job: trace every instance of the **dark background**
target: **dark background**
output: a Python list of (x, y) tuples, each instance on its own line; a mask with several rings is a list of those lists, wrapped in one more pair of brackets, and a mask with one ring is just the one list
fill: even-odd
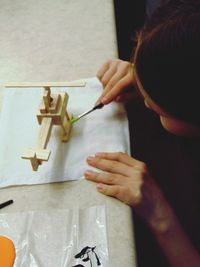
[(135, 32), (139, 27), (143, 25), (145, 17), (145, 1), (141, 0), (114, 0), (114, 6), (115, 14), (116, 26), (117, 36), (118, 50), (119, 58), (125, 60), (129, 60), (134, 42)]
[[(145, 6), (145, 1), (141, 0), (114, 0), (114, 5), (116, 26), (118, 50), (119, 59), (130, 61), (130, 59), (132, 50), (135, 45), (135, 39), (136, 33), (144, 23), (146, 17)], [(156, 127), (160, 128), (158, 119), (152, 112), (147, 110), (144, 106), (135, 104), (134, 106), (126, 106), (127, 109), (129, 121), (131, 148), (131, 154), (138, 159), (145, 161), (147, 157), (148, 140), (144, 141), (146, 137), (144, 134), (148, 131), (149, 127), (152, 128), (152, 123), (157, 125), (153, 125), (154, 130)], [(137, 267), (166, 267), (167, 265), (158, 246), (151, 233), (142, 220), (135, 214), (133, 209), (133, 215), (135, 239), (137, 262)], [(144, 124), (145, 121), (150, 122), (150, 125)], [(133, 116), (134, 118), (134, 124), (132, 121)], [(162, 131), (162, 128), (157, 131)]]

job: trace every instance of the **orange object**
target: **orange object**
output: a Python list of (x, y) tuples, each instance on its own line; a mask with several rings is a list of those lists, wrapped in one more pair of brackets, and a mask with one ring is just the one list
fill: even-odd
[(0, 236), (0, 267), (13, 267), (15, 259), (16, 253), (15, 254), (15, 249), (14, 245), (12, 241), (6, 237), (2, 236)]

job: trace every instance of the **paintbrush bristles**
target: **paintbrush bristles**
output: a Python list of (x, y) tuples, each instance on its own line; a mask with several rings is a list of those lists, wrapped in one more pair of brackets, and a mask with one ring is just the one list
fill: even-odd
[(71, 120), (71, 123), (73, 123), (77, 121), (81, 118), (88, 114), (97, 109), (100, 109), (105, 105), (101, 103), (95, 106), (91, 109), (83, 113), (77, 117)]

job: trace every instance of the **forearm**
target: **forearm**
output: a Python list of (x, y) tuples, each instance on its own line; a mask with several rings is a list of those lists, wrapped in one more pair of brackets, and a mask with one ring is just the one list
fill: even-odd
[(200, 258), (197, 252), (188, 238), (185, 234), (173, 211), (159, 187), (151, 177), (148, 171), (146, 164), (133, 158), (126, 154), (118, 152), (119, 153), (113, 153), (101, 152), (87, 158), (87, 162), (91, 166), (101, 170), (104, 172), (86, 171), (85, 174), (86, 179), (96, 182), (98, 191), (106, 195), (114, 197), (135, 208), (135, 211), (142, 217), (153, 233), (168, 261), (171, 267), (200, 267)]
[(185, 233), (172, 210), (169, 208), (167, 212), (167, 216), (164, 221), (160, 220), (152, 224), (152, 220), (149, 225), (157, 241), (167, 260), (172, 267), (200, 267), (200, 256)]

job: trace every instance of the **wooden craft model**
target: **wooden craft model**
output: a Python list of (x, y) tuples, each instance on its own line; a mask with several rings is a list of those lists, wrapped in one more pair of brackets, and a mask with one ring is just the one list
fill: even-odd
[(61, 136), (61, 140), (65, 142), (68, 141), (72, 123), (71, 122), (72, 115), (68, 114), (66, 109), (68, 100), (68, 93), (62, 93), (52, 94), (50, 88), (52, 86), (56, 87), (71, 86), (79, 87), (81, 86), (85, 86), (85, 82), (81, 82), (55, 83), (44, 83), (40, 84), (36, 83), (35, 84), (29, 83), (22, 83), (18, 84), (10, 83), (5, 85), (5, 87), (44, 87), (44, 94), (37, 113), (37, 119), (40, 126), (37, 142), (35, 148), (26, 149), (21, 157), (24, 159), (29, 159), (31, 163), (33, 171), (37, 171), (39, 166), (44, 161), (48, 161), (51, 151), (46, 148), (50, 137), (53, 125), (57, 125), (61, 127), (62, 132)]

